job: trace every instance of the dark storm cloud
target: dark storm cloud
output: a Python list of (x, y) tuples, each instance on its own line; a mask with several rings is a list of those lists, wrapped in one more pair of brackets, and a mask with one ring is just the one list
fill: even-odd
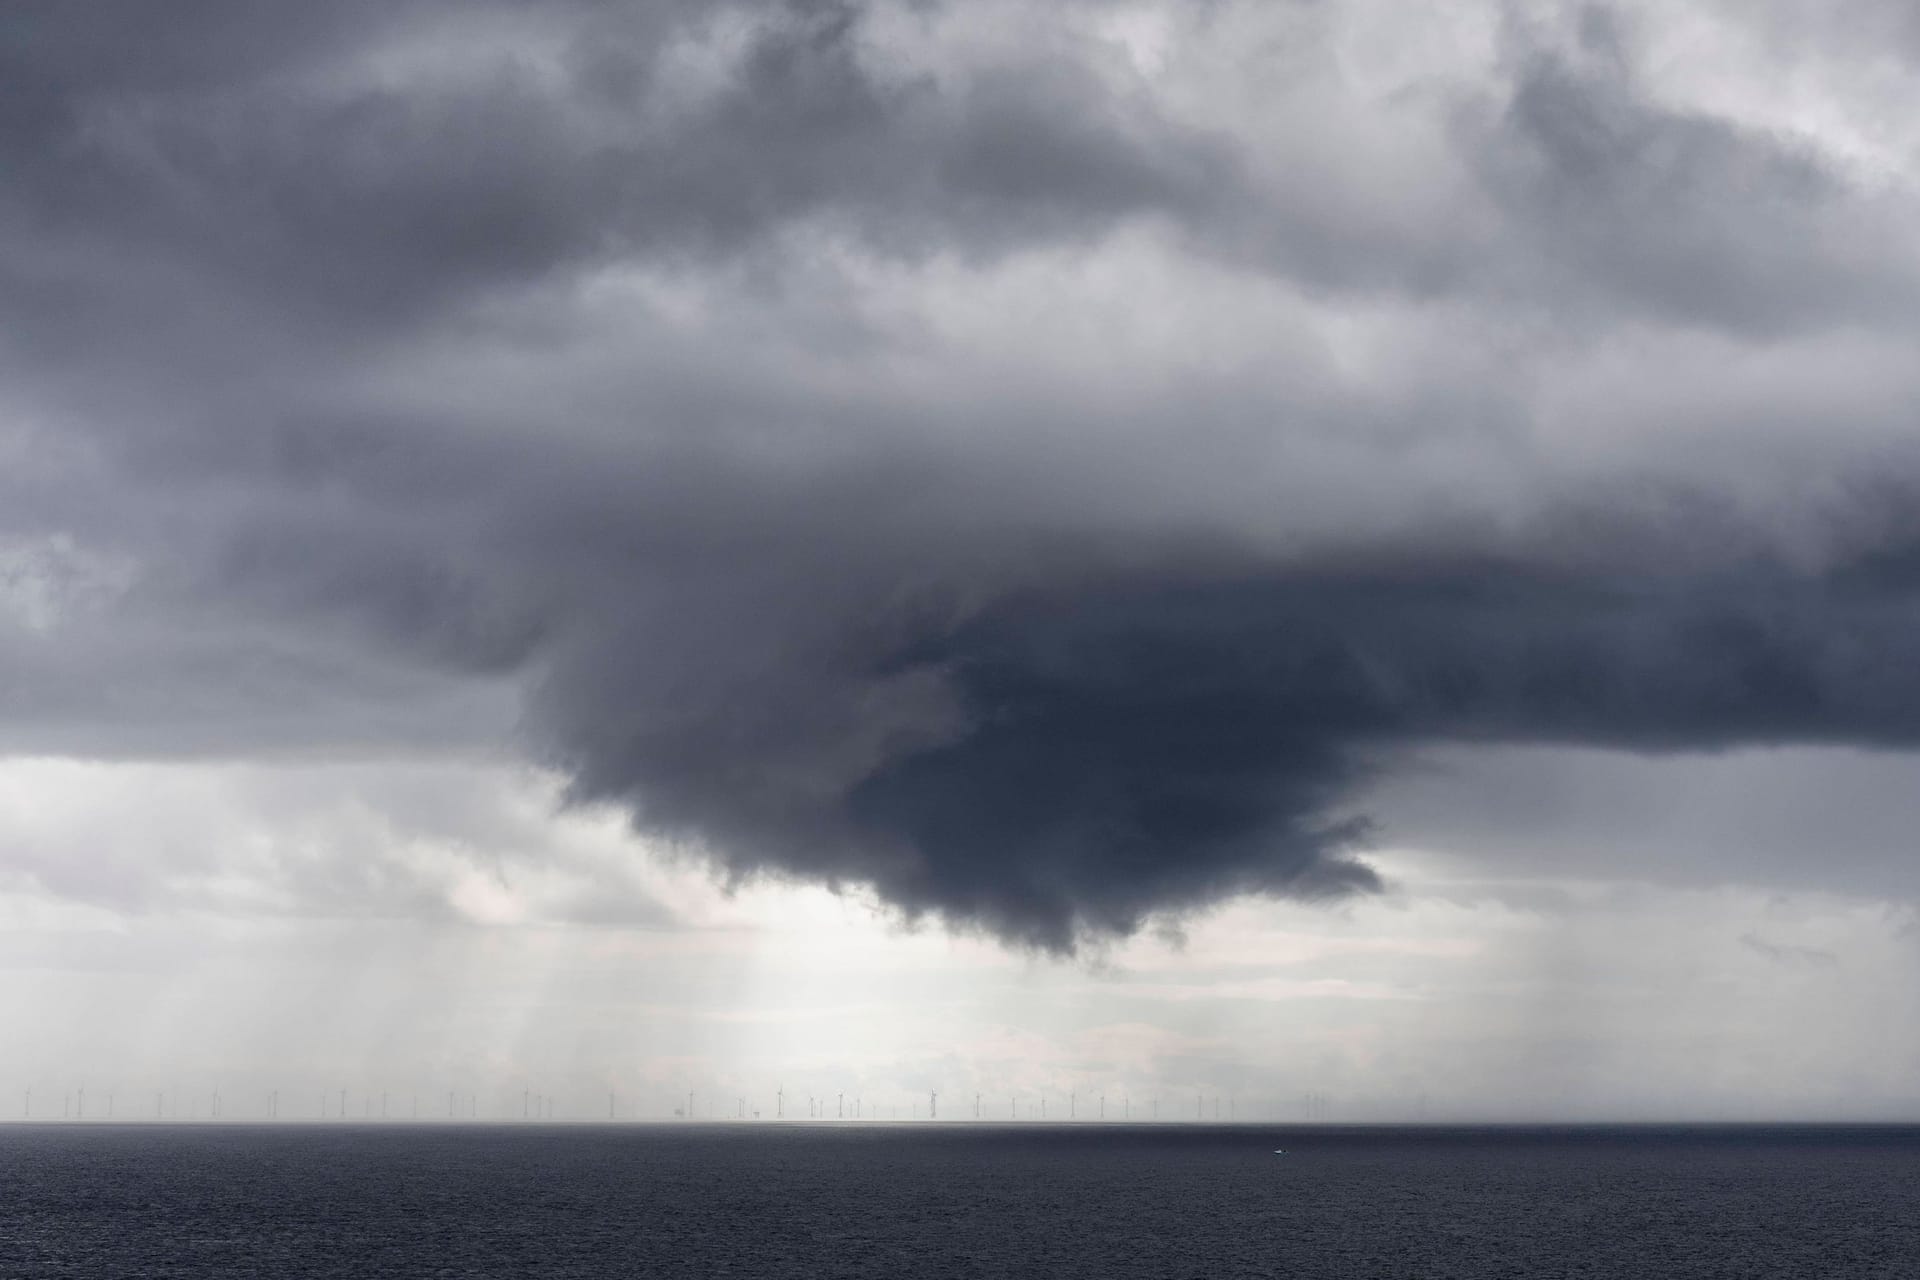
[[(1116, 100), (1075, 63), (1042, 61), (981, 75), (958, 92), (872, 68), (860, 55), (861, 10), (832, 3), (638, 6), (629, 17), (594, 6), (413, 4), (345, 8), (281, 25), (244, 6), (191, 4), (172, 9), (157, 50), (141, 47), (147, 10), (109, 6), (80, 19), (34, 4), (11, 16), (4, 60), (12, 128), (0, 135), (15, 183), (4, 216), (38, 253), (11, 255), (16, 288), (42, 287), (41, 306), (119, 309), (130, 302), (126, 269), (165, 266), (209, 287), (358, 330), (399, 323), (473, 293), (643, 254), (729, 252), (798, 218), (836, 218), (905, 253), (1082, 232), (1121, 215), (1198, 204), (1208, 186), (1232, 184), (1231, 154), (1223, 141), (1172, 125), (1141, 104)], [(440, 39), (454, 48), (493, 23), (510, 49), (486, 49), (459, 75), (428, 69), (398, 83), (354, 75), (354, 59)], [(676, 39), (697, 42), (736, 21), (751, 23), (720, 84), (684, 99), (658, 83), (657, 64)], [(48, 252), (101, 258), (88, 290), (35, 279)]]
[(1641, 96), (1610, 23), (1589, 23), (1586, 58), (1530, 52), (1493, 123), (1479, 136), (1489, 192), (1507, 209), (1509, 224), (1530, 238), (1549, 291), (1579, 296), (1582, 281), (1608, 300), (1714, 328), (1773, 332), (1914, 306), (1911, 242), (1894, 223), (1898, 210), (1866, 200), (1810, 147), (1702, 114), (1663, 107)]
[[(725, 864), (874, 884), (890, 902), (974, 921), (1046, 946), (1069, 946), (1077, 931), (1131, 931), (1151, 912), (1250, 890), (1314, 894), (1373, 884), (1372, 873), (1349, 857), (1365, 830), (1342, 805), (1407, 743), (1575, 743), (1651, 751), (1690, 751), (1761, 742), (1847, 742), (1911, 748), (1920, 737), (1920, 680), (1906, 663), (1920, 625), (1920, 598), (1857, 583), (1846, 573), (1809, 578), (1772, 570), (1650, 583), (1640, 575), (1549, 575), (1531, 567), (1482, 563), (1405, 572), (1157, 577), (1014, 597), (959, 625), (929, 627), (921, 643), (865, 650), (870, 671), (834, 670), (863, 652), (847, 649), (747, 679), (730, 680), (696, 716), (634, 722), (621, 709), (661, 703), (649, 649), (636, 646), (626, 684), (617, 663), (596, 667), (587, 685), (554, 703), (573, 742), (589, 745), (577, 776), (591, 793), (639, 797), (643, 820), (709, 839)], [(937, 742), (903, 737), (891, 750), (859, 739), (900, 725), (907, 710)], [(926, 695), (936, 680), (954, 704), (936, 717)]]
[[(1641, 80), (1630, 27), (1593, 9), (1509, 38), (1491, 66), (1435, 67), (1412, 94), (1369, 98), (1338, 74), (1341, 4), (1259, 12), (1311, 73), (1277, 85), (1236, 47), (1150, 77), (1098, 29), (1118, 11), (1086, 4), (1017, 19), (973, 5), (418, 5), (209, 5), (147, 6), (10, 5), (0, 21), (0, 370), (0, 698), (8, 749), (117, 754), (422, 749), (507, 730), (504, 696), (525, 694), (524, 737), (574, 785), (730, 869), (869, 886), (896, 906), (1053, 948), (1242, 890), (1324, 895), (1372, 885), (1353, 799), (1413, 745), (1547, 743), (1672, 752), (1786, 741), (1908, 747), (1920, 725), (1913, 501), (1910, 201), (1864, 184), (1815, 143), (1659, 99)], [(1173, 44), (1223, 39), (1231, 5), (1162, 13)]]

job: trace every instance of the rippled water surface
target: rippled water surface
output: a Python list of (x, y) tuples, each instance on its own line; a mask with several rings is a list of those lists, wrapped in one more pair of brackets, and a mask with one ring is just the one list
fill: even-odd
[(1908, 1128), (1428, 1129), (950, 1126), (0, 1126), (0, 1277), (748, 1276), (1351, 1277), (1920, 1277), (1920, 1130)]

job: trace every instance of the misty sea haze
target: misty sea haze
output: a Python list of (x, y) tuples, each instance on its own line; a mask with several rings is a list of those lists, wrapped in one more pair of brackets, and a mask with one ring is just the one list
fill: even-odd
[(743, 1276), (1384, 1277), (1912, 1277), (1920, 1274), (1920, 1128), (1822, 1126), (1523, 1128), (1018, 1125), (189, 1126), (15, 1125), (0, 1128), (0, 1274), (9, 1277)]

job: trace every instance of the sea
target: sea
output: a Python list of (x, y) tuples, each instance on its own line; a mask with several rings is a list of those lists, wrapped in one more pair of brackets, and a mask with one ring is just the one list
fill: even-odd
[(315, 1277), (1122, 1277), (1451, 1278), (1530, 1277), (1920, 1278), (1920, 1127), (1413, 1127), (972, 1124), (384, 1125), (90, 1124), (0, 1126), (0, 1278)]

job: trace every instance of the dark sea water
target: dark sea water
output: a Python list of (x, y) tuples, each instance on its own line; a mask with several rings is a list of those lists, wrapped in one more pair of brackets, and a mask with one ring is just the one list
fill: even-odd
[(0, 1277), (594, 1277), (627, 1276), (862, 1277), (1884, 1277), (1920, 1280), (1920, 1128), (1519, 1129), (992, 1126), (0, 1126)]

